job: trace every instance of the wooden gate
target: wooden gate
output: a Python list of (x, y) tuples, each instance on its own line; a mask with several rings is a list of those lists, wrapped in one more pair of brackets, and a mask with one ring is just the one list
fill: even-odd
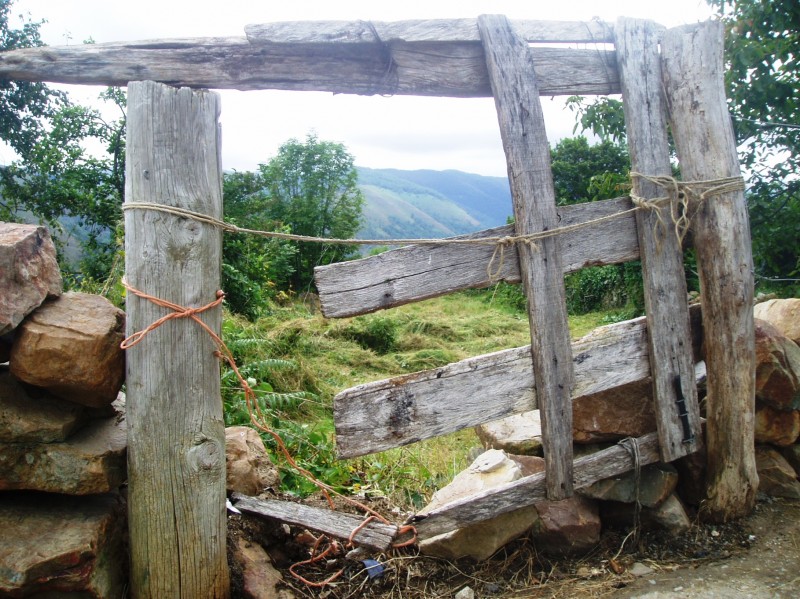
[[(533, 55), (526, 41), (520, 38), (505, 17), (481, 16), (477, 23), (497, 108), (513, 199), (515, 225), (458, 238), (458, 242), (406, 247), (362, 260), (317, 268), (315, 273), (324, 315), (337, 317), (358, 315), (467, 288), (486, 287), (499, 279), (523, 284), (527, 300), (532, 345), (473, 358), (441, 368), (359, 386), (340, 393), (333, 402), (338, 446), (341, 457), (352, 457), (385, 450), (537, 408), (541, 410), (546, 471), (432, 511), (416, 524), (423, 539), (542, 500), (567, 498), (577, 488), (660, 459), (666, 463), (698, 450), (702, 443), (682, 246), (690, 220), (703, 221), (705, 208), (680, 195), (694, 192), (690, 184), (670, 190), (672, 183), (662, 65), (669, 57), (658, 52), (665, 31), (653, 23), (622, 19), (616, 25), (614, 38), (632, 165), (631, 197), (557, 209)], [(562, 275), (588, 265), (611, 264), (638, 258), (642, 260), (647, 318), (608, 328), (604, 334), (570, 346)], [(573, 463), (571, 401), (582, 396), (651, 377), (658, 433), (638, 439), (638, 459), (619, 446)], [(692, 106), (672, 101), (672, 119), (688, 119)], [(704, 174), (705, 178), (726, 177), (710, 184), (738, 186), (732, 172)], [(747, 223), (730, 221), (728, 226), (742, 227)], [(675, 92), (667, 89), (667, 98), (675, 100)], [(676, 137), (677, 145), (693, 143)]]

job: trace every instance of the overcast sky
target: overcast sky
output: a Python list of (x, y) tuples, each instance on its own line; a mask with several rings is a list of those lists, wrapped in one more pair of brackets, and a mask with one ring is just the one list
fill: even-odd
[[(361, 167), (411, 169), (453, 169), (488, 175), (506, 176), (506, 168), (492, 99), (455, 99), (408, 97), (365, 97), (312, 92), (242, 92), (223, 90), (222, 94), (223, 164), (225, 169), (250, 170), (274, 156), (280, 144), (292, 137), (302, 139), (312, 130), (322, 139), (344, 143)], [(78, 44), (91, 37), (96, 43), (170, 37), (243, 36), (246, 24), (293, 20), (389, 20), (474, 17), (486, 13), (503, 13), (511, 18), (551, 20), (590, 20), (596, 17), (612, 23), (619, 16), (647, 18), (670, 27), (706, 19), (712, 14), (704, 0), (559, 0), (429, 0), (425, 2), (374, 0), (117, 0), (15, 0), (11, 13), (29, 13), (34, 20), (47, 19), (41, 30), (44, 41), (51, 45)], [(572, 133), (574, 117), (563, 109), (563, 98), (543, 98), (548, 136), (552, 143)], [(76, 101), (93, 102), (102, 88), (65, 86)], [(0, 164), (13, 158), (8, 150), (0, 148)]]

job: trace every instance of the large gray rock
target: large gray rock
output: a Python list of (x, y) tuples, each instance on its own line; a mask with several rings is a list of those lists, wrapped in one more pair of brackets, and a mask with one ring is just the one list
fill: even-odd
[(0, 443), (0, 490), (32, 490), (73, 495), (84, 495), (104, 493), (117, 490), (126, 478), (126, 457), (127, 441), (124, 414), (115, 417), (93, 420), (67, 440), (60, 443)]
[(124, 596), (124, 571), (127, 558), (124, 551), (125, 521), (124, 504), (118, 496), (109, 495), (75, 498), (53, 495), (18, 493), (0, 495), (0, 597), (79, 597), (87, 599), (102, 599)]
[(47, 230), (41, 226), (10, 223), (0, 223), (0, 336), (17, 327), (24, 317), (34, 310), (49, 296), (58, 296), (62, 290), (62, 279), (56, 259), (55, 247)]
[[(678, 474), (674, 467), (668, 464), (657, 463), (643, 467), (640, 473), (638, 502), (644, 507), (656, 507), (665, 501), (674, 491), (678, 482)], [(598, 481), (578, 491), (581, 495), (604, 501), (615, 501), (625, 503), (633, 503), (637, 500), (635, 475), (632, 470), (622, 475)]]
[(800, 344), (800, 298), (790, 298), (786, 299), (774, 299), (754, 305), (754, 317), (768, 322), (780, 331), (784, 335), (798, 344)]
[(251, 496), (257, 495), (269, 488), (278, 488), (280, 481), (279, 473), (269, 458), (263, 442), (256, 430), (245, 425), (225, 428), (226, 444), (226, 477), (227, 491), (231, 493), (236, 492)]
[(124, 353), (119, 346), (124, 338), (125, 314), (101, 296), (71, 292), (44, 304), (26, 319), (19, 328), (12, 348), (10, 364), (12, 373), (21, 381), (46, 389), (55, 395), (73, 402), (93, 407), (104, 407), (116, 398), (124, 379)]
[(540, 410), (533, 410), (481, 425), (475, 428), (477, 435), (485, 448), (503, 450), (511, 454), (524, 455), (541, 455), (542, 451), (541, 427)]
[(0, 366), (0, 442), (24, 443), (29, 442), (49, 443), (64, 441), (88, 416), (88, 409), (84, 406), (53, 397), (44, 392), (37, 393), (20, 385), (5, 366)]
[(756, 397), (777, 410), (787, 411), (800, 409), (800, 346), (785, 336), (777, 329), (766, 321), (755, 319), (756, 387)]

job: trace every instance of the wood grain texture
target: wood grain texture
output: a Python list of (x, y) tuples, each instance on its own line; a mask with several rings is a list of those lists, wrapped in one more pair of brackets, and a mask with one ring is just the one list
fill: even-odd
[[(516, 35), (506, 16), (482, 15), (478, 20), (478, 27), (484, 47), (489, 75), (495, 100), (503, 145), (506, 156), (514, 210), (516, 235), (526, 235), (552, 230), (558, 226), (554, 187), (550, 161), (550, 151), (532, 58), (526, 43)], [(520, 275), (526, 297), (531, 335), (531, 352), (542, 422), (542, 440), (546, 465), (548, 498), (554, 500), (572, 496), (572, 414), (570, 396), (574, 380), (559, 237), (555, 236), (517, 245)]]
[[(668, 206), (635, 212), (636, 217), (643, 276), (645, 304), (648, 322), (649, 349), (662, 461), (669, 462), (697, 450), (701, 436), (700, 419), (691, 349), (687, 341), (690, 337), (688, 302), (682, 248), (673, 227)], [(671, 176), (666, 109), (663, 103), (660, 56), (658, 43), (661, 32), (652, 22), (623, 18), (616, 22), (616, 46), (622, 85), (627, 136), (631, 159), (632, 171), (652, 176)], [(632, 195), (648, 200), (665, 196), (665, 190), (642, 178), (634, 177)]]
[[(474, 426), (533, 409), (539, 405), (531, 362), (530, 346), (526, 346), (471, 358), (439, 368), (357, 386), (339, 393), (334, 399), (334, 417), (338, 455), (343, 458), (355, 457), (389, 449)], [(600, 328), (571, 346), (576, 379), (573, 397), (578, 398), (650, 377), (645, 318), (641, 318)]]
[[(132, 593), (137, 597), (165, 598), (228, 597), (229, 587), (226, 545), (225, 481), (226, 475), (225, 442), (218, 362), (213, 341), (201, 327), (187, 319), (170, 320), (147, 335), (142, 342), (127, 351), (127, 389), (129, 513)], [(184, 208), (221, 218), (222, 208), (218, 94), (174, 88), (152, 82), (140, 82), (129, 85), (125, 202), (159, 203)], [(125, 211), (126, 278), (131, 287), (186, 307), (200, 307), (214, 300), (220, 283), (221, 233), (217, 228), (158, 212), (133, 210)], [(140, 331), (170, 311), (129, 293), (127, 297), (127, 333)], [(218, 308), (198, 316), (213, 330), (220, 331), (222, 309)]]
[[(501, 514), (546, 500), (545, 473), (542, 472), (493, 488), (476, 495), (443, 506), (426, 514), (419, 514), (414, 520), (419, 540), (424, 540), (454, 530), (493, 518)], [(574, 488), (579, 489), (600, 480), (625, 473), (634, 468), (634, 460), (630, 452), (621, 445), (617, 445), (576, 460), (573, 467), (574, 477)], [(656, 432), (637, 439), (640, 458), (638, 463), (642, 466), (659, 461), (658, 440)]]
[[(61, 83), (126, 86), (128, 81), (153, 80), (176, 86), (199, 88), (250, 90), (271, 89), (359, 94), (412, 95), (458, 97), (489, 97), (491, 93), (482, 47), (479, 42), (443, 42), (346, 44), (337, 42), (266, 44), (250, 44), (245, 37), (172, 39), (19, 49), (0, 53), (0, 78)], [(620, 92), (613, 51), (560, 48), (533, 48), (532, 52), (541, 93), (549, 95), (604, 94)]]
[[(706, 512), (709, 518), (724, 521), (746, 515), (753, 508), (758, 481), (754, 453), (754, 416), (755, 370), (753, 318), (753, 266), (747, 208), (743, 191), (713, 195), (698, 207), (692, 223), (700, 279), (708, 379), (706, 436), (708, 463)], [(692, 181), (741, 176), (736, 147), (724, 89), (723, 30), (720, 22), (707, 23), (667, 30), (662, 41), (663, 77), (670, 113), (670, 121), (684, 181)]]
[[(365, 517), (292, 502), (260, 499), (235, 493), (233, 497), (235, 507), (243, 512), (260, 516), (303, 527), (342, 539), (348, 540), (353, 532), (363, 523)], [(353, 538), (355, 544), (380, 552), (387, 551), (398, 531), (397, 526), (377, 521), (373, 521), (361, 529)]]
[[(252, 44), (351, 43), (375, 43), (377, 39), (384, 43), (397, 42), (413, 43), (426, 42), (480, 42), (476, 18), (438, 19), (391, 21), (289, 21), (247, 25), (244, 30), (248, 39)], [(611, 24), (595, 20), (589, 21), (513, 20), (512, 25), (519, 36), (527, 42), (536, 43), (556, 42), (599, 43), (613, 43), (613, 28)]]
[[(513, 245), (506, 248), (500, 270), (491, 281), (487, 269), (491, 261), (495, 245), (413, 245), (358, 260), (343, 262), (315, 268), (315, 277), (323, 312), (326, 317), (345, 317), (368, 313), (442, 295), (463, 289), (487, 287), (501, 280), (512, 283), (520, 283), (518, 255)], [(560, 240), (563, 273), (573, 272), (587, 266), (621, 263), (639, 258), (634, 214), (627, 215), (561, 235)], [(628, 198), (617, 199), (557, 207), (558, 223), (561, 227), (583, 223), (629, 210), (632, 206)], [(515, 234), (513, 224), (462, 236), (458, 238), (499, 237)], [(493, 267), (501, 266), (496, 255)]]

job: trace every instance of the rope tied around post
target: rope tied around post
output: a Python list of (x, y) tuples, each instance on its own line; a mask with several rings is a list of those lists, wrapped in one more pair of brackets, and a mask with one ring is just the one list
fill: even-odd
[(632, 180), (641, 179), (654, 184), (666, 190), (669, 195), (650, 199), (644, 198), (631, 194), (631, 200), (636, 208), (652, 211), (656, 214), (659, 225), (666, 230), (666, 224), (663, 219), (660, 208), (662, 204), (668, 204), (670, 211), (670, 215), (679, 244), (682, 245), (692, 223), (693, 217), (708, 198), (717, 195), (745, 190), (745, 184), (742, 176), (738, 176), (707, 180), (685, 181), (680, 181), (670, 176), (653, 176), (633, 171), (629, 174)]

